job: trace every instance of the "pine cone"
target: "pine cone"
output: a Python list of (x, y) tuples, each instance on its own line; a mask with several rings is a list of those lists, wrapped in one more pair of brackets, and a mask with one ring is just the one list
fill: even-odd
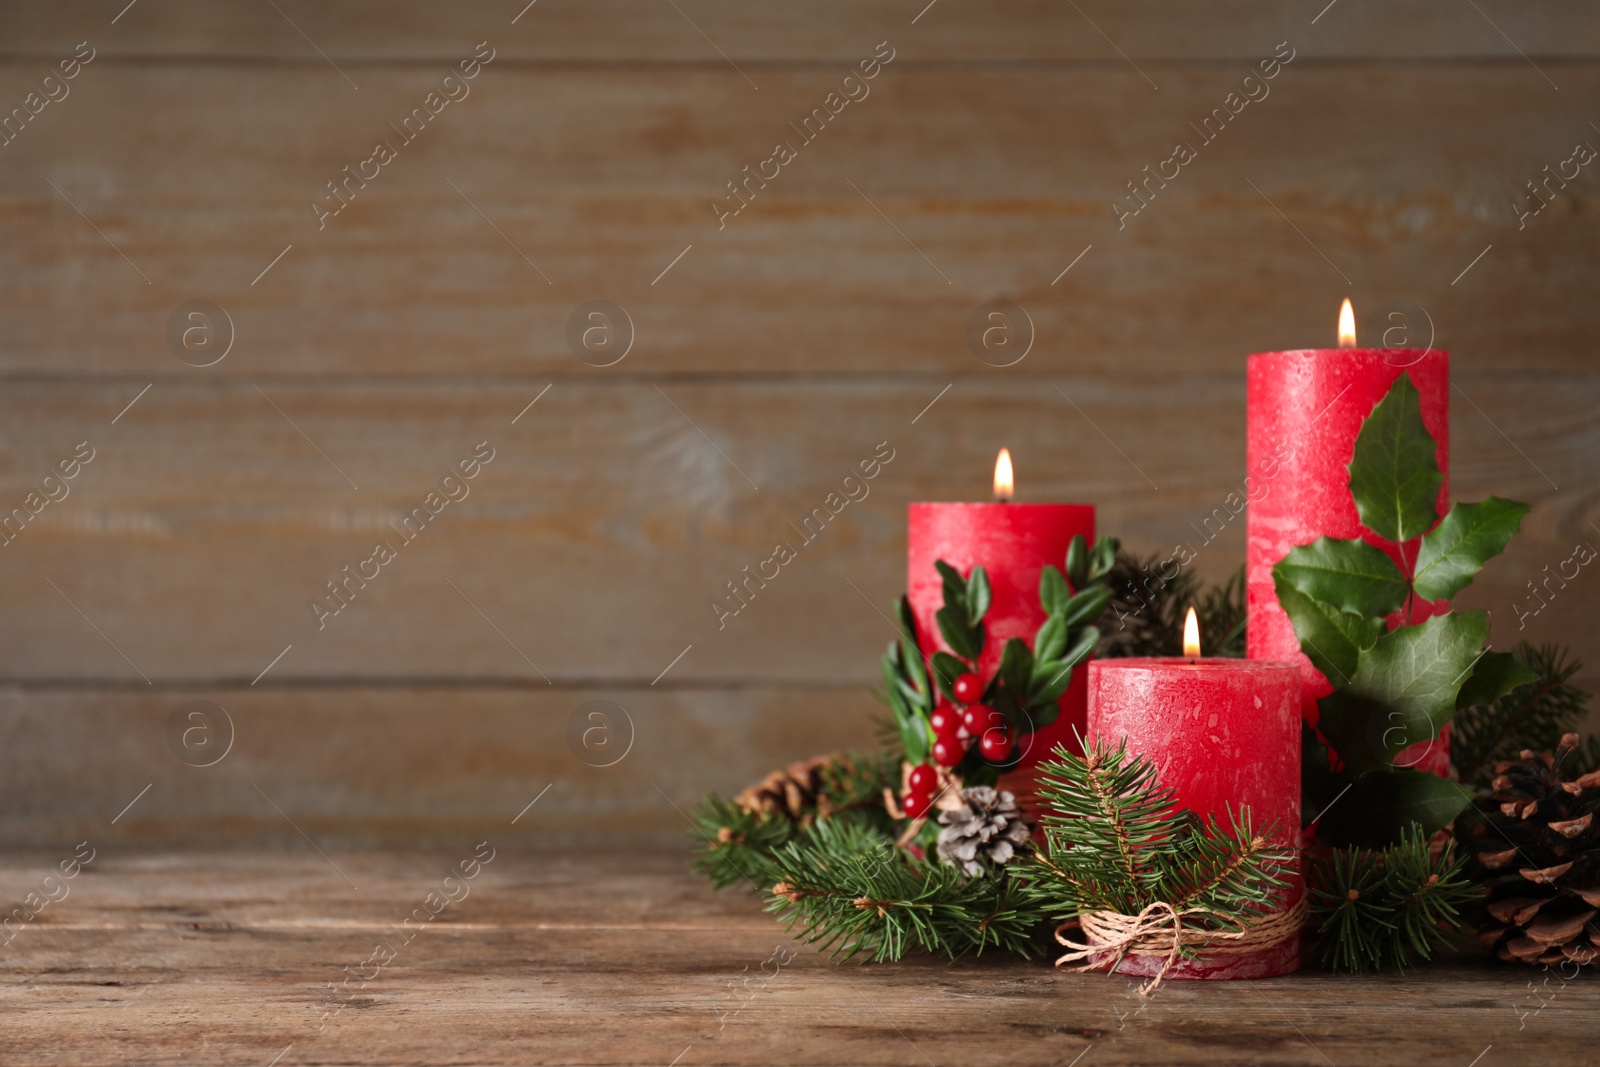
[(835, 753), (794, 762), (782, 769), (772, 771), (759, 782), (741, 791), (735, 798), (735, 804), (751, 814), (782, 815), (794, 821), (809, 824), (816, 811), (822, 784), (822, 770), (839, 758)]
[(1577, 734), (1564, 734), (1554, 753), (1521, 752), (1519, 760), (1499, 762), (1489, 796), (1478, 801), (1483, 818), (1470, 829), (1476, 859), (1472, 873), (1489, 887), (1479, 922), (1479, 938), (1504, 960), (1547, 965), (1570, 960), (1584, 966), (1600, 955), (1600, 831), (1594, 816), (1600, 805), (1600, 770), (1564, 781), (1563, 762), (1580, 746)]
[(961, 806), (939, 812), (938, 821), (943, 827), (937, 837), (937, 853), (943, 862), (961, 867), (969, 877), (984, 873), (986, 860), (998, 866), (1006, 864), (1029, 839), (1030, 831), (1012, 793), (985, 786), (976, 786), (961, 791)]

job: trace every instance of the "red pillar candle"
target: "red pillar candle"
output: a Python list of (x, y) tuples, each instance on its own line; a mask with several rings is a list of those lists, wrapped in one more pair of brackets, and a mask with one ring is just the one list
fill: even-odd
[[(1276, 825), (1271, 840), (1279, 847), (1296, 850), (1300, 840), (1300, 670), (1292, 663), (1220, 658), (1122, 658), (1088, 663), (1088, 739), (1113, 746), (1126, 739), (1128, 751), (1155, 763), (1159, 784), (1174, 793), (1178, 804), (1227, 828), (1238, 813), (1247, 810), (1252, 827), (1259, 832)], [(1224, 979), (1269, 977), (1293, 972), (1299, 966), (1299, 939), (1297, 935), (1268, 948), (1246, 953), (1176, 961), (1166, 977)], [(1149, 977), (1160, 972), (1166, 958), (1128, 955), (1117, 968), (1118, 973)], [(1279, 904), (1286, 910), (1296, 905), (1303, 889), (1297, 861)]]
[[(908, 506), (908, 554), (907, 595), (924, 653), (947, 649), (934, 617), (943, 604), (942, 580), (933, 564), (942, 559), (966, 576), (977, 566), (985, 567), (993, 592), (985, 618), (986, 644), (979, 666), (985, 682), (997, 671), (1005, 641), (1018, 636), (1032, 648), (1034, 634), (1047, 617), (1039, 601), (1039, 577), (1046, 564), (1063, 569), (1068, 546), (1078, 534), (1092, 545), (1095, 539), (1095, 511), (1091, 504), (988, 503), (913, 503)], [(1019, 740), (1026, 747), (1018, 768), (1031, 769), (1058, 741), (1075, 750), (1084, 725), (1085, 685), (1081, 666), (1060, 702), (1061, 713), (1055, 723)], [(1010, 484), (1001, 487), (998, 472), (996, 496), (1010, 497)]]
[[(1318, 700), (1332, 691), (1332, 686), (1302, 653), (1291, 622), (1277, 601), (1271, 568), (1293, 548), (1324, 536), (1347, 539), (1364, 536), (1400, 561), (1391, 548), (1363, 532), (1349, 486), (1348, 468), (1362, 423), (1400, 375), (1407, 374), (1419, 392), (1423, 423), (1438, 444), (1437, 461), (1444, 478), (1439, 503), (1441, 515), (1448, 503), (1448, 352), (1429, 349), (1362, 349), (1353, 347), (1260, 353), (1248, 357), (1247, 655), (1253, 659), (1294, 662), (1301, 665), (1303, 714), (1315, 724)], [(1397, 757), (1397, 764), (1442, 772), (1448, 765), (1448, 736), (1410, 748)], [(1447, 609), (1447, 605), (1419, 602), (1413, 609), (1413, 622)], [(1347, 340), (1354, 345), (1353, 324)], [(1415, 559), (1415, 544), (1406, 551)]]

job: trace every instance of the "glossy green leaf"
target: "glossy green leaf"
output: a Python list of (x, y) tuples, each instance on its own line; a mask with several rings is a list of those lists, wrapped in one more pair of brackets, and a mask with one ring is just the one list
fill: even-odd
[(1529, 509), (1529, 505), (1496, 497), (1491, 497), (1478, 504), (1455, 504), (1436, 528), (1423, 537), (1419, 546), (1414, 575), (1414, 585), (1418, 595), (1430, 600), (1449, 599), (1471, 582), (1487, 560), (1503, 551)]
[(1321, 537), (1309, 544), (1295, 547), (1273, 567), (1275, 583), (1286, 583), (1302, 593), (1339, 611), (1383, 617), (1402, 608), (1408, 591), (1405, 576), (1384, 551), (1362, 540), (1346, 540)]
[(990, 606), (992, 595), (990, 584), (985, 568), (977, 565), (968, 581), (966, 598), (969, 622), (975, 626), (981, 622)]
[(941, 575), (943, 606), (958, 609), (965, 620), (967, 609), (967, 581), (956, 568), (942, 559), (935, 561), (935, 567)]
[(1442, 478), (1437, 462), (1437, 443), (1428, 432), (1421, 418), (1420, 397), (1408, 374), (1402, 374), (1366, 419), (1357, 438), (1350, 466), (1350, 488), (1362, 523), (1383, 538), (1403, 544), (1425, 533), (1437, 521), (1437, 504)]
[(1419, 733), (1413, 721), (1397, 711), (1369, 698), (1357, 695), (1346, 690), (1338, 690), (1320, 699), (1318, 726), (1349, 773), (1357, 775), (1391, 770), (1395, 756), (1411, 744), (1431, 740), (1433, 736), (1424, 723)]
[(1384, 619), (1340, 611), (1328, 604), (1310, 597), (1291, 585), (1275, 569), (1274, 580), (1279, 602), (1291, 620), (1302, 650), (1317, 669), (1336, 685), (1346, 685), (1355, 674), (1359, 653), (1373, 644), (1386, 630)]
[(1398, 843), (1401, 835), (1414, 823), (1420, 825), (1425, 834), (1431, 834), (1446, 825), (1464, 810), (1472, 797), (1472, 791), (1461, 784), (1429, 773), (1412, 769), (1371, 774), (1355, 780), (1348, 791), (1329, 806), (1318, 823), (1320, 837), (1333, 846), (1375, 849)]
[(1108, 574), (1115, 567), (1116, 554), (1120, 547), (1120, 538), (1105, 536), (1098, 540), (1091, 556), (1088, 579), (1092, 581)]
[(1055, 699), (1041, 701), (1027, 709), (1025, 725), (1031, 726), (1030, 732), (1036, 731), (1054, 723), (1059, 716), (1060, 707)]
[(1113, 593), (1109, 586), (1099, 583), (1094, 583), (1074, 594), (1069, 600), (1062, 616), (1067, 626), (1074, 629), (1080, 626), (1091, 624), (1099, 618), (1113, 598)]
[(1089, 559), (1089, 550), (1085, 540), (1081, 534), (1074, 536), (1069, 545), (1065, 561), (1066, 575), (1073, 588), (1081, 588), (1088, 583)]
[(1101, 638), (1100, 630), (1090, 625), (1086, 625), (1069, 632), (1068, 647), (1059, 659), (1070, 667), (1076, 667), (1087, 659), (1097, 646)]
[(1025, 702), (1031, 688), (1034, 658), (1024, 641), (1019, 638), (1012, 638), (1005, 643), (998, 672), (1006, 687), (1019, 702)]
[(926, 730), (922, 728), (926, 722), (916, 702), (908, 701), (904, 687), (902, 649), (898, 644), (891, 643), (882, 661), (882, 669), (885, 682), (884, 698), (890, 706), (897, 732), (908, 759), (914, 762), (926, 762), (931, 744)]
[(1071, 594), (1065, 578), (1060, 570), (1053, 566), (1047, 565), (1041, 569), (1039, 595), (1041, 605), (1047, 615), (1057, 615), (1064, 611)]
[(1457, 709), (1490, 705), (1518, 687), (1538, 680), (1539, 675), (1512, 654), (1488, 651), (1479, 659), (1470, 676), (1462, 686), (1457, 698)]
[(1375, 701), (1400, 714), (1397, 725), (1408, 733), (1411, 743), (1434, 735), (1455, 714), (1458, 692), (1471, 674), (1489, 631), (1488, 617), (1483, 611), (1453, 612), (1385, 633), (1361, 654), (1349, 689), (1352, 693)]
[(1058, 700), (1070, 686), (1073, 674), (1073, 665), (1060, 660), (1043, 660), (1035, 662), (1032, 699), (1035, 704), (1049, 703)]
[(1057, 659), (1065, 649), (1069, 633), (1069, 629), (1063, 617), (1058, 614), (1052, 614), (1035, 634), (1033, 651), (1036, 660), (1041, 661)]
[(956, 606), (947, 605), (936, 612), (936, 621), (947, 645), (958, 655), (974, 663), (981, 654), (981, 647), (974, 632), (967, 626), (963, 610)]

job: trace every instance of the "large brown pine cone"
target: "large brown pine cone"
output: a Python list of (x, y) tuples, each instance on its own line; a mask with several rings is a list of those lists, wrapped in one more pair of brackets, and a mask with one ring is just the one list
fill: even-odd
[(1596, 826), (1596, 810), (1600, 808), (1600, 770), (1566, 781), (1562, 764), (1579, 745), (1577, 734), (1565, 734), (1554, 753), (1521, 752), (1519, 760), (1498, 763), (1491, 796), (1478, 800), (1481, 816), (1469, 829), (1469, 851), (1475, 853), (1474, 873), (1489, 889), (1479, 921), (1479, 936), (1502, 960), (1551, 965), (1569, 960), (1584, 966), (1600, 955), (1600, 826)]

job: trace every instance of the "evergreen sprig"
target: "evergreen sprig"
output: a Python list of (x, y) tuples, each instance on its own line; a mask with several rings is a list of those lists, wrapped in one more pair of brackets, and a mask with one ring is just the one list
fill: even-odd
[(819, 817), (861, 825), (891, 839), (897, 826), (881, 804), (884, 788), (899, 789), (901, 757), (888, 750), (867, 754), (845, 753), (834, 756), (817, 769), (817, 793), (812, 803), (794, 815), (749, 810), (737, 802), (708, 794), (693, 814), (694, 839), (700, 847), (693, 861), (694, 869), (707, 877), (716, 888), (743, 883), (758, 891), (766, 891), (774, 880), (770, 856)]
[(1309, 924), (1316, 937), (1317, 960), (1328, 970), (1349, 973), (1411, 969), (1431, 959), (1436, 948), (1461, 927), (1461, 911), (1482, 891), (1464, 875), (1464, 859), (1457, 856), (1453, 839), (1436, 855), (1431, 851), (1428, 836), (1414, 825), (1404, 832), (1399, 842), (1378, 851), (1343, 847), (1312, 866)]
[(913, 949), (955, 958), (993, 948), (1027, 957), (1034, 954), (1043, 916), (1015, 879), (1002, 870), (991, 876), (969, 879), (958, 868), (914, 856), (883, 835), (861, 825), (831, 819), (816, 823), (809, 831), (774, 851), (770, 860), (776, 879), (768, 898), (767, 910), (778, 915), (803, 942), (817, 945), (837, 959), (864, 954), (879, 962), (897, 960)]
[[(1042, 819), (1047, 845), (1029, 866), (1030, 891), (1046, 913), (1060, 921), (1097, 909), (1133, 915), (1155, 902), (1209, 911), (1187, 920), (1200, 929), (1235, 929), (1288, 884), (1282, 873), (1294, 861), (1294, 852), (1271, 845), (1276, 827), (1253, 829), (1248, 811), (1236, 812), (1229, 827), (1176, 807), (1173, 793), (1158, 783), (1154, 764), (1140, 757), (1127, 754), (1125, 742), (1113, 747), (1099, 743), (1083, 758), (1057, 745), (1052, 760), (1042, 765), (1039, 792), (1047, 804)], [(1190, 957), (1203, 950), (1185, 945), (1183, 954)]]
[[(1564, 648), (1554, 644), (1533, 645), (1523, 641), (1511, 653), (1535, 678), (1490, 703), (1469, 707), (1458, 714), (1452, 725), (1451, 755), (1463, 781), (1486, 787), (1493, 774), (1494, 763), (1514, 758), (1523, 750), (1541, 751), (1553, 749), (1563, 734), (1577, 729), (1586, 720), (1589, 693), (1569, 683), (1583, 665)], [(1579, 768), (1580, 773), (1592, 768), (1592, 764)], [(1595, 748), (1591, 737), (1587, 750)], [(1568, 758), (1572, 766), (1582, 762)]]

